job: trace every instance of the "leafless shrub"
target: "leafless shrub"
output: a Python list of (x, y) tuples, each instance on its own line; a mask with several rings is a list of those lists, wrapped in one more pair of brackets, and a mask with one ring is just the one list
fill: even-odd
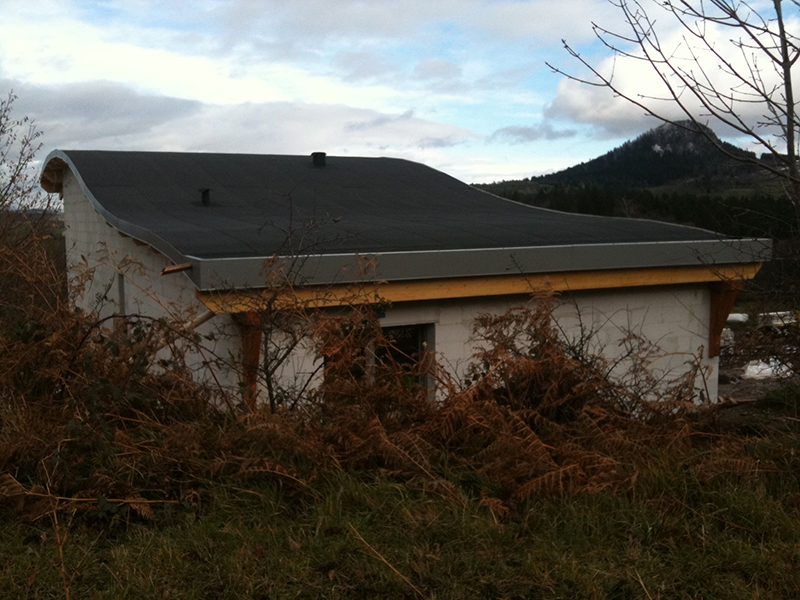
[[(226, 480), (240, 484), (271, 478), (300, 491), (326, 470), (347, 469), (388, 473), (462, 502), (466, 493), (480, 493), (498, 515), (533, 495), (629, 489), (636, 477), (635, 456), (658, 439), (686, 439), (681, 420), (652, 410), (633, 416), (629, 407), (634, 398), (608, 375), (608, 362), (597, 356), (577, 356), (552, 323), (549, 297), (540, 297), (532, 307), (511, 310), (505, 315), (480, 317), (476, 327), (482, 344), (466, 386), (450, 380), (428, 355), (411, 360), (398, 354), (370, 306), (356, 306), (336, 312), (322, 311), (308, 320), (310, 334), (323, 366), (323, 379), (294, 406), (263, 407), (241, 412), (220, 402), (217, 389), (195, 382), (176, 343), (170, 360), (156, 358), (163, 339), (193, 341), (176, 326), (162, 321), (129, 318), (125, 327), (70, 310), (68, 302), (59, 303), (39, 335), (3, 335), (0, 357), (0, 393), (3, 422), (0, 432), (0, 471), (13, 478), (0, 502), (28, 518), (36, 518), (55, 508), (96, 512), (99, 498), (131, 518), (152, 518), (151, 510), (165, 504), (199, 498), (204, 486)], [(433, 402), (422, 378), (433, 369), (440, 379), (439, 398)], [(472, 473), (486, 483), (477, 490), (466, 484)]]
[[(533, 305), (478, 319), (475, 332), (480, 346), (466, 384), (450, 377), (427, 350), (410, 357), (381, 328), (373, 306), (363, 301), (335, 310), (277, 301), (292, 290), (278, 286), (273, 306), (255, 306), (264, 333), (277, 334), (269, 351), (281, 353), (303, 340), (317, 352), (321, 373), (316, 385), (303, 387), (289, 401), (272, 392), (262, 407), (252, 402), (242, 411), (219, 386), (197, 383), (186, 358), (203, 340), (184, 325), (185, 314), (157, 320), (135, 315), (98, 316), (75, 310), (62, 288), (65, 275), (54, 267), (42, 234), (21, 235), (15, 224), (0, 234), (1, 276), (15, 280), (13, 292), (4, 294), (0, 314), (0, 506), (26, 519), (65, 513), (147, 520), (158, 518), (158, 507), (174, 503), (197, 503), (206, 485), (246, 485), (259, 480), (276, 480), (300, 492), (324, 472), (341, 469), (389, 474), (459, 501), (472, 493), (499, 518), (530, 496), (631, 489), (637, 477), (636, 465), (649, 445), (661, 444), (676, 448), (687, 445), (692, 431), (674, 406), (686, 400), (685, 391), (660, 391), (661, 410), (646, 396), (662, 381), (646, 379), (654, 348), (632, 335), (624, 342), (632, 380), (610, 375), (617, 366), (561, 335), (552, 318), (552, 299), (541, 295)], [(6, 202), (0, 213), (4, 225), (16, 215)], [(426, 383), (437, 380), (435, 401)], [(731, 469), (721, 462), (706, 472)], [(276, 374), (269, 369), (264, 374), (264, 386)], [(279, 342), (293, 331), (285, 349)]]

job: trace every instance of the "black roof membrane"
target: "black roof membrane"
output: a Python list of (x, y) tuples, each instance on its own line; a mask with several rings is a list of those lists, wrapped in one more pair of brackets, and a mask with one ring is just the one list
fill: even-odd
[[(706, 230), (645, 220), (601, 217), (563, 213), (525, 205), (487, 194), (430, 167), (400, 159), (335, 157), (328, 156), (324, 167), (314, 167), (310, 156), (146, 152), (64, 151), (86, 189), (124, 232), (127, 223), (158, 237), (183, 255), (205, 259), (307, 254), (373, 253), (691, 241), (720, 239), (718, 235)], [(208, 205), (202, 203), (202, 190), (208, 190)]]

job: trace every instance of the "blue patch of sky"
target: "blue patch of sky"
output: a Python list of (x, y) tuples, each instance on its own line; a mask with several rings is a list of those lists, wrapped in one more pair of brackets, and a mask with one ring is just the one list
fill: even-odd
[(486, 73), (486, 77), (501, 75), (500, 89), (492, 90), (480, 89), (470, 97), (471, 102), (443, 102), (436, 106), (437, 120), (442, 120), (465, 127), (483, 136), (489, 136), (498, 129), (510, 126), (537, 126), (543, 122), (543, 109), (555, 95), (555, 82), (548, 87), (543, 87), (536, 73), (528, 72), (527, 66), (521, 66), (518, 73), (511, 73), (507, 78), (501, 73)]
[(73, 2), (72, 8), (79, 20), (92, 23), (94, 25), (99, 26), (112, 24), (117, 22), (124, 13), (120, 9), (106, 2), (83, 1), (85, 2)]
[(414, 37), (383, 46), (381, 54), (396, 60), (402, 64), (406, 64), (406, 73), (413, 73), (415, 66), (420, 62), (427, 59), (441, 59), (448, 60), (456, 64), (462, 63), (465, 57), (464, 47), (470, 42), (456, 24), (445, 22), (437, 22), (425, 25)]
[(79, 20), (90, 23), (96, 26), (131, 25), (147, 29), (156, 29), (167, 30), (177, 33), (214, 33), (213, 29), (202, 21), (193, 17), (193, 11), (184, 8), (176, 10), (177, 6), (169, 5), (159, 6), (157, 10), (137, 10), (137, 4), (128, 5), (124, 3), (97, 1), (87, 1), (73, 2), (71, 6)]

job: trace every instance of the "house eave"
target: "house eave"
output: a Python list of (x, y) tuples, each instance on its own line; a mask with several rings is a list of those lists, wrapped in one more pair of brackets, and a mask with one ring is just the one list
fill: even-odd
[(474, 277), (482, 277), (674, 267), (716, 267), (735, 264), (756, 264), (770, 259), (772, 248), (771, 239), (747, 239), (608, 244), (404, 252), (388, 252), (367, 255), (333, 254), (273, 258), (263, 257), (231, 258), (213, 258), (185, 257), (194, 264), (190, 276), (200, 291), (213, 291), (269, 287), (268, 280), (278, 271), (283, 279), (302, 286), (349, 284), (379, 281), (433, 280)]
[(694, 284), (708, 284), (732, 283), (739, 287), (742, 281), (753, 278), (761, 266), (760, 262), (717, 266), (692, 266), (569, 272), (527, 275), (511, 275), (421, 280), (366, 282), (359, 283), (294, 287), (288, 284), (270, 289), (226, 290), (216, 292), (198, 291), (197, 298), (214, 313), (254, 313), (266, 308), (320, 308), (365, 304), (444, 300), (480, 297), (526, 295), (539, 292), (570, 292)]
[(68, 168), (77, 181), (85, 197), (106, 222), (122, 233), (153, 248), (164, 255), (177, 264), (183, 263), (187, 260), (177, 249), (157, 235), (142, 227), (119, 218), (110, 212), (99, 202), (85, 182), (79, 171), (66, 152), (59, 150), (54, 150), (46, 157), (40, 179), (40, 184), (44, 190), (50, 193), (63, 193), (63, 171)]

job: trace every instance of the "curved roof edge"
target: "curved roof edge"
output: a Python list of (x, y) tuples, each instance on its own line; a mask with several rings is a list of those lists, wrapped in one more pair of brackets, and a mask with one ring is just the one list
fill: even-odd
[(45, 160), (40, 179), (40, 183), (43, 189), (49, 193), (62, 193), (63, 172), (65, 168), (69, 168), (79, 184), (85, 196), (93, 207), (108, 223), (121, 232), (152, 247), (166, 256), (176, 263), (186, 262), (187, 258), (173, 246), (160, 237), (146, 229), (119, 218), (107, 211), (96, 198), (86, 184), (77, 168), (67, 154), (60, 150), (54, 150), (49, 153)]

